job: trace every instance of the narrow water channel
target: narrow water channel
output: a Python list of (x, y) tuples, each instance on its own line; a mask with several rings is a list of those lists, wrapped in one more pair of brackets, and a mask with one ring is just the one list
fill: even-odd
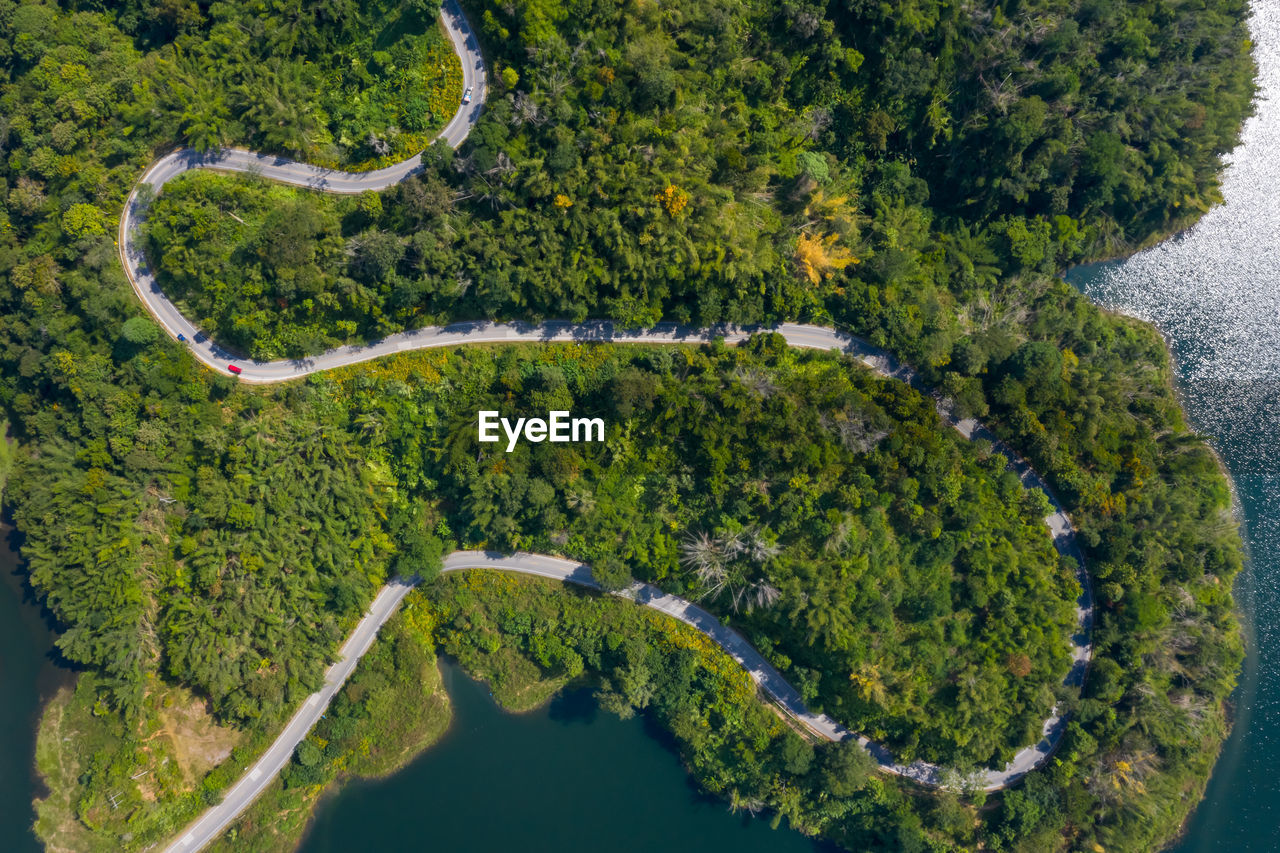
[(0, 526), (0, 804), (0, 849), (9, 853), (35, 853), (42, 849), (31, 830), (35, 815), (31, 804), (39, 789), (34, 769), (35, 730), (43, 703), (71, 673), (54, 665), (52, 655), (54, 636), (40, 608), (33, 600), (19, 567), (19, 558), (13, 547), (13, 534), (8, 526)]
[(429, 838), (430, 848), (465, 853), (518, 850), (524, 853), (607, 850), (613, 853), (695, 853), (813, 853), (828, 850), (783, 827), (772, 831), (766, 820), (729, 812), (724, 802), (698, 795), (678, 758), (637, 718), (625, 721), (600, 710), (587, 690), (564, 692), (544, 708), (516, 716), (500, 710), (483, 685), (470, 679), (453, 664), (444, 663), (444, 679), (454, 707), (453, 725), (444, 738), (398, 773), (382, 780), (354, 782), (321, 806), (301, 851), (305, 853), (335, 853), (339, 851), (421, 849)]

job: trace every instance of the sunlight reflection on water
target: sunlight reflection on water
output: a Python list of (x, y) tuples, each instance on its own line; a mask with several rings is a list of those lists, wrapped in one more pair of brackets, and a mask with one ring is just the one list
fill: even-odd
[(1173, 353), (1182, 400), (1193, 425), (1210, 437), (1233, 475), (1252, 559), (1237, 588), (1239, 601), (1251, 624), (1250, 657), (1236, 695), (1236, 727), (1216, 768), (1205, 801), (1191, 821), (1180, 851), (1272, 851), (1280, 844), (1280, 710), (1280, 134), (1280, 1), (1254, 2), (1251, 21), (1259, 86), (1256, 115), (1245, 124), (1241, 145), (1225, 159), (1224, 201), (1187, 232), (1123, 262), (1078, 271), (1069, 277), (1082, 291), (1104, 306), (1153, 322), (1165, 333)]
[(1224, 158), (1227, 167), (1222, 187), (1225, 203), (1211, 210), (1190, 231), (1107, 269), (1087, 287), (1090, 296), (1107, 306), (1155, 323), (1178, 344), (1181, 372), (1188, 380), (1217, 379), (1235, 381), (1276, 377), (1280, 364), (1280, 108), (1280, 2), (1255, 3), (1250, 24), (1254, 37), (1259, 87), (1256, 114), (1245, 124), (1240, 147)]

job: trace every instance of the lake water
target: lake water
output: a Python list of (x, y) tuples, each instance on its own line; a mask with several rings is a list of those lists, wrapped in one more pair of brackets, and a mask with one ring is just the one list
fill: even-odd
[(40, 608), (35, 604), (20, 572), (18, 556), (11, 547), (9, 528), (0, 526), (0, 805), (0, 849), (12, 853), (34, 853), (42, 849), (30, 829), (35, 816), (31, 803), (38, 790), (34, 770), (35, 729), (42, 703), (69, 677), (69, 671), (57, 667), (52, 663), (53, 637)]
[[(1236, 484), (1251, 559), (1236, 591), (1249, 623), (1249, 654), (1236, 696), (1236, 724), (1210, 783), (1206, 801), (1194, 814), (1180, 853), (1271, 852), (1280, 847), (1280, 0), (1254, 2), (1252, 28), (1260, 75), (1259, 113), (1245, 128), (1243, 144), (1230, 156), (1223, 189), (1226, 201), (1186, 234), (1122, 263), (1081, 268), (1069, 278), (1097, 302), (1153, 322), (1167, 334), (1185, 407), (1193, 423), (1212, 438)], [(724, 803), (697, 795), (674, 753), (638, 719), (623, 721), (599, 711), (584, 692), (568, 693), (529, 715), (507, 715), (495, 706), (485, 689), (449, 666), (444, 675), (455, 705), (455, 725), (441, 742), (387, 780), (353, 783), (323, 805), (302, 850), (310, 853), (431, 847), (449, 851), (574, 851), (578, 850), (809, 853), (822, 849), (797, 834), (726, 810)], [(51, 663), (52, 636), (16, 572), (17, 558), (0, 536), (0, 851), (39, 851), (32, 833), (34, 724), (42, 701), (67, 674)]]
[(1206, 800), (1195, 813), (1179, 851), (1192, 853), (1280, 850), (1280, 1), (1264, 0), (1252, 3), (1251, 27), (1259, 71), (1257, 115), (1246, 124), (1241, 145), (1230, 155), (1223, 185), (1224, 204), (1212, 210), (1191, 231), (1120, 263), (1076, 270), (1069, 278), (1096, 302), (1153, 322), (1165, 333), (1175, 360), (1177, 380), (1186, 411), (1194, 425), (1212, 438), (1235, 482), (1251, 558), (1238, 587), (1238, 600), (1249, 622), (1249, 654), (1236, 696), (1236, 725), (1211, 778)]
[(444, 681), (454, 704), (454, 722), (445, 737), (398, 773), (381, 780), (353, 782), (321, 806), (302, 849), (303, 853), (420, 849), (428, 838), (431, 848), (459, 853), (517, 850), (527, 853), (609, 850), (613, 853), (648, 853), (654, 851), (712, 853), (812, 853), (828, 850), (785, 828), (771, 830), (765, 820), (730, 814), (723, 802), (698, 795), (675, 753), (658, 740), (640, 717), (625, 721), (598, 709), (588, 690), (568, 691), (547, 706), (526, 714), (512, 715), (500, 710), (483, 684), (471, 680), (453, 664), (444, 663)]
[[(1236, 600), (1246, 619), (1247, 657), (1234, 698), (1234, 729), (1215, 768), (1204, 802), (1193, 816), (1179, 853), (1274, 851), (1280, 848), (1280, 685), (1280, 374), (1253, 377), (1243, 372), (1236, 378), (1220, 373), (1219, 350), (1207, 339), (1189, 332), (1196, 326), (1163, 326), (1175, 362), (1177, 387), (1185, 410), (1194, 427), (1210, 437), (1233, 480), (1248, 552), (1245, 571), (1236, 583)], [(1073, 272), (1068, 279), (1105, 304), (1137, 312), (1136, 303), (1117, 300), (1117, 286), (1135, 287), (1155, 273), (1143, 263), (1136, 267), (1106, 264)], [(1189, 253), (1195, 233), (1170, 245)], [(1274, 272), (1275, 293), (1280, 294), (1280, 262)]]

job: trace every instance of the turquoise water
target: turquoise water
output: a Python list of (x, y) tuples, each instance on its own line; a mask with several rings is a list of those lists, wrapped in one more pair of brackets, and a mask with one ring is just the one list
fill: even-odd
[(10, 853), (33, 853), (42, 849), (30, 830), (35, 814), (30, 804), (39, 789), (33, 769), (35, 729), (42, 703), (70, 674), (53, 664), (51, 656), (53, 637), (39, 607), (32, 602), (18, 568), (18, 556), (10, 547), (10, 530), (0, 525), (0, 698), (0, 800), (0, 849)]
[(454, 723), (444, 738), (400, 772), (383, 780), (353, 782), (322, 805), (302, 848), (303, 853), (343, 853), (354, 850), (439, 850), (460, 853), (499, 851), (562, 853), (602, 850), (618, 853), (696, 851), (700, 853), (815, 853), (826, 849), (785, 828), (771, 830), (766, 820), (731, 814), (725, 803), (698, 795), (675, 753), (663, 744), (639, 717), (625, 721), (599, 710), (588, 691), (568, 691), (543, 708), (521, 715), (506, 714), (494, 703), (486, 688), (446, 662), (442, 672), (454, 706)]

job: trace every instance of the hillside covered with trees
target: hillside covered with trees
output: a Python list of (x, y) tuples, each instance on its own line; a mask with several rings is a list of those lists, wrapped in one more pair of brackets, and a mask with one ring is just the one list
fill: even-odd
[[(1136, 246), (1184, 224), (1215, 199), (1215, 172), (1249, 106), (1250, 72), (1241, 0), (914, 2), (469, 3), (496, 79), (486, 113), (461, 152), (432, 148), (426, 173), (383, 195), (342, 202), (199, 175), (157, 200), (149, 242), (165, 281), (209, 330), (254, 353), (292, 355), (421, 323), (464, 317), (610, 317), (627, 323), (804, 320), (843, 326), (897, 352), (970, 413), (981, 415), (1050, 479), (1079, 526), (1100, 599), (1093, 668), (1082, 699), (1052, 696), (1072, 591), (1029, 504), (992, 461), (939, 428), (928, 400), (833, 360), (786, 355), (762, 338), (748, 351), (511, 350), (407, 357), (267, 390), (246, 389), (201, 369), (144, 316), (120, 269), (111, 236), (123, 199), (152, 156), (173, 146), (233, 143), (334, 164), (370, 165), (443, 120), (441, 100), (415, 105), (405, 86), (457, 96), (431, 74), (432, 5), (116, 4), (98, 7), (0, 0), (1, 226), (0, 398), (21, 449), (8, 494), (35, 587), (64, 625), (60, 648), (96, 692), (91, 715), (114, 732), (87, 751), (70, 801), (107, 848), (161, 838), (229, 781), (222, 774), (144, 792), (125, 783), (143, 751), (160, 679), (197, 688), (223, 722), (265, 730), (312, 688), (342, 635), (389, 572), (416, 570), (452, 544), (539, 547), (589, 557), (618, 582), (630, 573), (703, 598), (733, 620), (823, 708), (914, 754), (976, 763), (1007, 754), (1056, 697), (1072, 721), (1057, 759), (987, 810), (937, 805), (876, 779), (808, 821), (760, 782), (762, 803), (855, 849), (913, 839), (948, 849), (976, 842), (995, 849), (1150, 849), (1168, 841), (1197, 799), (1222, 738), (1241, 647), (1229, 587), (1241, 561), (1225, 483), (1208, 450), (1182, 423), (1159, 337), (1146, 326), (1102, 314), (1052, 276), (1063, 264)], [(601, 448), (486, 459), (467, 446), (478, 400), (597, 405), (623, 433)], [(556, 674), (573, 656), (530, 645), (529, 632), (509, 624), (489, 634)], [(716, 778), (765, 780), (742, 751), (716, 755)], [(137, 811), (111, 815), (101, 797), (126, 788)], [(1006, 635), (991, 613), (1026, 630)], [(614, 679), (615, 657), (593, 676)]]
[(714, 1), (668, 5), (586, 4), (572, 13), (553, 2), (476, 7), (497, 71), (487, 110), (462, 152), (432, 148), (426, 174), (373, 199), (343, 200), (294, 192), (286, 205), (265, 202), (281, 192), (195, 174), (160, 201), (150, 238), (165, 288), (192, 308), (192, 318), (230, 345), (264, 359), (313, 353), (350, 338), (375, 338), (408, 326), (472, 317), (611, 317), (637, 326), (665, 320), (752, 323), (806, 317), (866, 328), (889, 321), (918, 364), (942, 362), (1008, 278), (1051, 273), (1074, 261), (1122, 251), (1186, 224), (1216, 199), (1217, 155), (1228, 149), (1250, 102), (1242, 3), (1019, 2), (981, 10), (956, 3), (755, 3)]
[[(68, 629), (58, 644), (68, 659), (93, 668), (102, 700), (134, 719), (148, 717), (147, 684), (157, 675), (196, 688), (226, 723), (270, 727), (319, 685), (326, 659), (382, 581), (393, 574), (429, 574), (443, 551), (458, 547), (559, 552), (590, 561), (603, 584), (622, 587), (636, 576), (703, 603), (764, 648), (813, 705), (891, 744), (904, 759), (922, 757), (968, 768), (1001, 762), (1034, 739), (1058, 698), (1079, 585), (1049, 543), (1043, 495), (1026, 491), (1004, 462), (940, 425), (931, 399), (831, 355), (794, 353), (770, 335), (742, 348), (664, 349), (573, 345), (413, 353), (268, 391), (224, 386), (214, 402), (156, 398), (147, 425), (101, 426), (105, 447), (135, 442), (121, 471), (81, 467), (53, 453), (31, 461), (14, 513), (24, 530), (59, 521), (57, 535), (32, 535), (30, 579)], [(605, 419), (603, 443), (479, 444), (475, 412), (491, 408), (520, 412), (562, 409)], [(120, 761), (86, 791), (85, 815), (111, 825), (101, 793), (149, 764), (125, 740)], [(144, 351), (130, 361), (155, 383), (201, 388), (209, 372)], [(548, 647), (548, 666), (570, 666)], [(145, 481), (145, 490), (129, 492), (129, 475)], [(68, 384), (94, 381), (77, 371)]]

